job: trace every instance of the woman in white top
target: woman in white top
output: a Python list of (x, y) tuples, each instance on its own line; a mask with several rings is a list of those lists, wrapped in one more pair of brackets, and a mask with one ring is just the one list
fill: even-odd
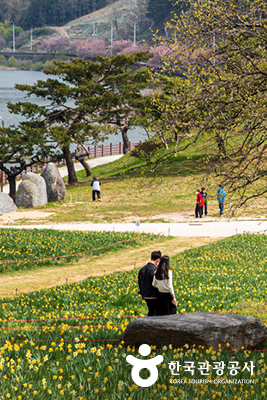
[(157, 288), (159, 292), (158, 295), (158, 300), (157, 313), (160, 315), (165, 315), (176, 314), (176, 307), (177, 303), (173, 287), (172, 278), (172, 271), (168, 268), (170, 268), (169, 256), (164, 255), (161, 259), (157, 268), (157, 270), (153, 278), (152, 285)]

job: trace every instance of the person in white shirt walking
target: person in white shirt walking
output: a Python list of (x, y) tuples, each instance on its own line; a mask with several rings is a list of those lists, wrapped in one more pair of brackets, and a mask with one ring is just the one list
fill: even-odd
[(170, 267), (169, 257), (165, 255), (161, 258), (157, 270), (154, 275), (152, 285), (157, 288), (159, 292), (157, 302), (157, 313), (160, 315), (165, 315), (176, 314), (176, 309), (177, 303), (174, 291), (172, 280), (172, 271), (169, 269)]
[(98, 177), (94, 176), (92, 182), (91, 181), (92, 191), (92, 201), (95, 201), (96, 197), (96, 194), (98, 199), (100, 202), (101, 200), (100, 191), (100, 187), (101, 183), (100, 182), (97, 178)]

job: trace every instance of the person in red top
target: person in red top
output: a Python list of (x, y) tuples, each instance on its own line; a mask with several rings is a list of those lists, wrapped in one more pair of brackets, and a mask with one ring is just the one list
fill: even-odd
[(203, 213), (203, 209), (204, 203), (203, 197), (200, 191), (198, 189), (196, 193), (197, 195), (196, 205), (195, 212), (195, 216), (197, 219), (199, 214), (199, 218), (202, 218)]

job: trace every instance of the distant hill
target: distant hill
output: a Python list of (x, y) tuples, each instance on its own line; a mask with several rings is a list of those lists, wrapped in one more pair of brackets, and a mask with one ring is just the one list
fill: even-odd
[(132, 39), (134, 32), (134, 22), (136, 22), (137, 30), (137, 35), (141, 41), (140, 34), (144, 36), (144, 30), (148, 30), (149, 26), (149, 21), (147, 17), (146, 18), (148, 1), (146, 0), (120, 0), (101, 9), (73, 20), (61, 27), (53, 28), (57, 30), (59, 34), (69, 36), (69, 32), (72, 38), (85, 38), (89, 36), (96, 35), (94, 37), (109, 38), (111, 34), (111, 22), (113, 25), (114, 33), (113, 31), (114, 39), (118, 37), (126, 39)]
[[(82, 40), (90, 38), (99, 39), (104, 39), (107, 45), (111, 39), (111, 27), (113, 27), (112, 32), (113, 41), (123, 39), (133, 42), (134, 38), (134, 31), (136, 34), (136, 43), (145, 41), (151, 44), (153, 35), (150, 28), (163, 32), (164, 28), (164, 24), (171, 16), (171, 12), (173, 8), (172, 0), (120, 0), (116, 1), (110, 0), (71, 0), (25, 0), (22, 2), (19, 0), (12, 0), (13, 8), (11, 14), (16, 12), (24, 24), (24, 31), (18, 35), (16, 33), (16, 50), (27, 52), (30, 48), (34, 52), (39, 51), (40, 45), (46, 37), (51, 37), (58, 41), (58, 36), (68, 38), (71, 42), (78, 39)], [(12, 51), (13, 43), (12, 23), (9, 21), (1, 22), (5, 16), (3, 7), (0, 11), (0, 27), (6, 30), (0, 33), (0, 51)], [(75, 10), (68, 13), (68, 4), (75, 4)], [(93, 8), (100, 8), (93, 12), (85, 13), (87, 9)], [(76, 15), (77, 13), (82, 16), (78, 18), (71, 19), (69, 15)], [(20, 8), (23, 2), (24, 8), (24, 13), (22, 18)], [(6, 6), (12, 4), (7, 0), (2, 0)], [(82, 9), (78, 12), (77, 8), (79, 4), (83, 4)], [(63, 25), (60, 21), (69, 21)], [(100, 5), (109, 3), (104, 8)], [(15, 29), (20, 29), (17, 23)], [(176, 8), (176, 14), (180, 11)], [(58, 21), (56, 25), (52, 21)], [(6, 36), (9, 31), (9, 38)], [(62, 17), (58, 17), (58, 12)], [(33, 28), (32, 33), (29, 29)]]

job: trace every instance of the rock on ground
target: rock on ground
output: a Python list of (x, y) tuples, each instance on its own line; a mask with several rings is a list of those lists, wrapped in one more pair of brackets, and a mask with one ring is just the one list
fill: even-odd
[(0, 214), (6, 214), (10, 212), (17, 211), (17, 208), (12, 199), (10, 196), (2, 192), (0, 192)]
[(55, 201), (61, 201), (65, 200), (66, 194), (66, 190), (63, 179), (62, 178), (55, 164), (51, 163), (48, 163), (48, 164), (44, 170), (41, 174), (41, 176), (45, 179), (47, 191), (48, 202)]
[[(223, 349), (239, 349), (243, 346), (249, 349), (263, 349), (267, 336), (267, 328), (259, 319), (250, 316), (230, 315), (215, 313), (204, 313), (188, 313), (164, 316), (147, 317), (139, 318), (129, 324), (124, 332), (123, 339), (126, 345), (133, 345), (138, 347), (142, 344), (154, 345), (158, 346), (171, 345), (176, 348), (186, 345), (192, 346), (194, 345), (208, 348), (213, 347), (217, 350), (219, 343)], [(231, 344), (228, 347), (227, 343)]]
[(46, 184), (44, 178), (39, 175), (35, 174), (29, 171), (23, 178), (23, 179), (18, 187), (18, 189), (15, 202), (18, 207), (21, 206), (27, 208), (32, 208), (43, 205), (47, 204), (47, 197)]

